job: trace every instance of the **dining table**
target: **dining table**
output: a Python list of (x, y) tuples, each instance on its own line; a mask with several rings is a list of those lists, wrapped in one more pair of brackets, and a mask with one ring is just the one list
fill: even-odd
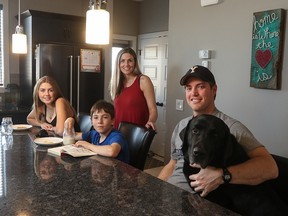
[(62, 216), (79, 215), (134, 215), (160, 215), (167, 216), (171, 215), (175, 216), (180, 215), (214, 215), (212, 216), (238, 215), (237, 214), (205, 199), (157, 178), (116, 159), (98, 155), (87, 157), (75, 158), (67, 155), (55, 156), (47, 152), (47, 149), (63, 144), (61, 143), (52, 144), (54, 145), (36, 144), (34, 141), (39, 130), (36, 126), (25, 130), (14, 130), (12, 135), (8, 135), (0, 134), (1, 141), (0, 160), (0, 215), (25, 216), (58, 215)]

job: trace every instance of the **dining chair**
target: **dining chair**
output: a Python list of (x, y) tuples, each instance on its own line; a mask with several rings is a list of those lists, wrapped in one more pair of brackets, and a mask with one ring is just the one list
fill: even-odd
[(130, 157), (130, 162), (129, 164), (136, 168), (143, 170), (145, 165), (146, 160), (151, 144), (156, 133), (156, 131), (151, 129), (147, 129), (146, 127), (140, 126), (136, 124), (121, 121), (119, 125), (118, 129), (124, 136), (125, 137), (128, 144)]
[(92, 126), (90, 115), (86, 113), (80, 112), (77, 115), (78, 119), (81, 132), (84, 133), (90, 131)]

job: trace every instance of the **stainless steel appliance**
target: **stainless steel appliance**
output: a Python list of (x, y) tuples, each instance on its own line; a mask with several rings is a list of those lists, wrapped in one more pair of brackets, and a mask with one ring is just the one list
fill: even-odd
[(104, 69), (102, 49), (93, 47), (86, 45), (76, 45), (40, 43), (36, 45), (35, 56), (36, 61), (35, 82), (41, 77), (47, 75), (54, 77), (61, 89), (64, 95), (70, 102), (76, 110), (78, 112), (84, 112), (89, 113), (90, 109), (94, 102), (104, 97)]

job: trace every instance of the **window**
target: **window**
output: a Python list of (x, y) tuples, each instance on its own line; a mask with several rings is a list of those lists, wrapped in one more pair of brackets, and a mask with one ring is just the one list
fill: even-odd
[[(0, 2), (0, 87), (3, 87), (4, 83), (4, 43), (3, 31), (4, 27), (3, 22), (3, 5), (1, 0)], [(6, 168), (5, 162), (6, 162), (5, 158), (5, 154), (4, 145), (1, 145), (4, 143), (2, 138), (1, 137), (0, 143), (1, 147), (0, 148), (0, 197), (5, 196), (6, 196), (6, 173), (5, 166)]]
[(115, 69), (115, 64), (118, 53), (123, 47), (115, 46), (113, 43), (112, 52), (112, 68), (111, 66), (112, 70), (111, 72), (113, 73)]
[(4, 51), (3, 36), (3, 29), (4, 31), (3, 24), (3, 4), (0, 4), (0, 86), (3, 87), (4, 83), (4, 57), (3, 53), (4, 55), (3, 49)]
[[(1, 93), (1, 88), (5, 87), (10, 80), (9, 67), (9, 56), (11, 52), (9, 51), (10, 44), (11, 34), (9, 38), (9, 25), (8, 21), (9, 17), (8, 11), (8, 1), (10, 0), (0, 0), (0, 91)], [(12, 24), (15, 21), (13, 20)]]

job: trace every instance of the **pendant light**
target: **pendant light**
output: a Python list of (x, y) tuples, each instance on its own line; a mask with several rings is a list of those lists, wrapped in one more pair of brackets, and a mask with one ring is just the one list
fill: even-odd
[(110, 19), (110, 15), (108, 11), (104, 10), (106, 9), (107, 0), (90, 0), (89, 3), (89, 9), (86, 13), (86, 43), (91, 44), (96, 44), (100, 45), (109, 44), (109, 35), (110, 35), (109, 31), (110, 27), (109, 23)]
[(12, 35), (12, 53), (21, 54), (26, 54), (27, 52), (27, 37), (23, 32), (23, 26), (20, 25), (20, 0), (17, 2), (19, 3), (18, 8), (18, 25), (16, 27), (15, 34)]

